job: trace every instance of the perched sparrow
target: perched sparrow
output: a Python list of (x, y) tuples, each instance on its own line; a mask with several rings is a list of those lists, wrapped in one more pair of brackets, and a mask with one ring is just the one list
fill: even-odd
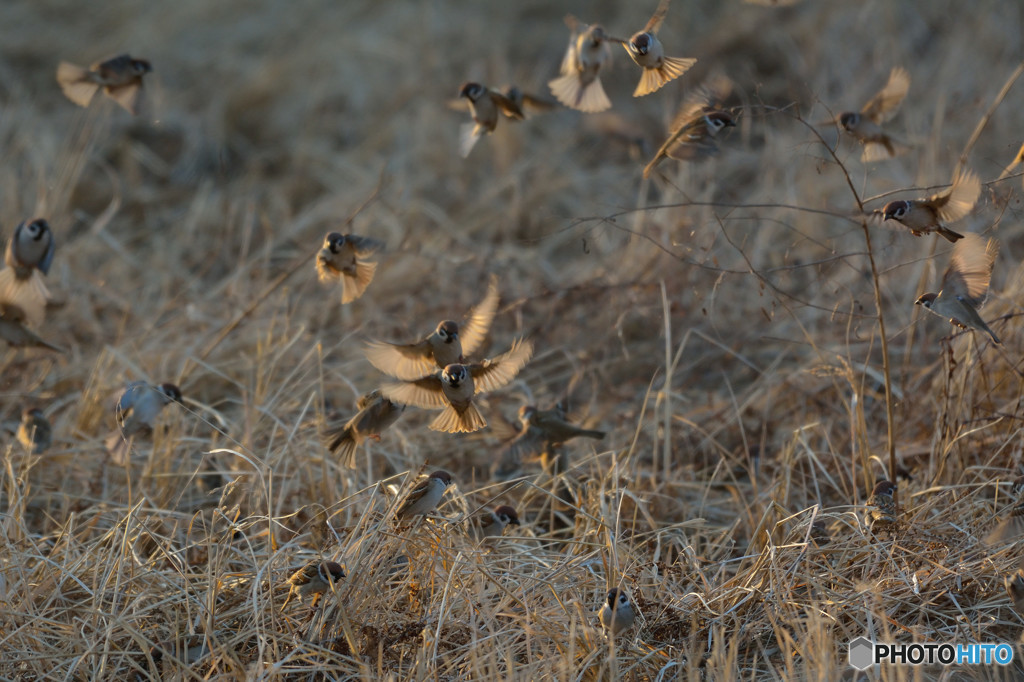
[(1014, 542), (1024, 538), (1024, 475), (1014, 479), (1012, 486), (1012, 494), (1014, 501), (1012, 508), (1004, 514), (1002, 519), (997, 525), (995, 529), (986, 536), (985, 543), (991, 545), (996, 545)]
[(581, 25), (576, 18), (570, 15), (565, 20), (572, 33), (567, 51), (563, 59), (559, 77), (549, 81), (548, 85), (557, 100), (566, 106), (587, 113), (594, 113), (606, 110), (612, 106), (602, 87), (599, 75), (601, 68), (612, 59), (609, 42), (625, 43), (625, 41), (607, 36), (600, 25)]
[(885, 205), (881, 211), (884, 220), (895, 220), (910, 229), (911, 233), (916, 236), (932, 232), (936, 232), (952, 243), (964, 236), (949, 229), (942, 224), (959, 220), (971, 211), (980, 193), (980, 183), (976, 175), (970, 172), (963, 172), (954, 179), (950, 188), (938, 194), (923, 199), (893, 201)]
[(867, 162), (897, 155), (899, 144), (881, 128), (881, 124), (892, 118), (897, 112), (909, 89), (910, 77), (905, 69), (897, 67), (892, 70), (885, 86), (869, 100), (859, 112), (842, 112), (837, 119), (840, 127), (864, 145), (862, 160)]
[(1017, 570), (1014, 574), (1006, 576), (1004, 580), (1005, 587), (1014, 609), (1016, 610), (1018, 614), (1024, 615), (1024, 568)]
[(63, 353), (64, 349), (48, 343), (25, 326), (25, 314), (19, 306), (13, 304), (0, 302), (0, 340), (6, 341), (11, 347), (39, 347)]
[(156, 419), (163, 408), (172, 402), (182, 402), (182, 395), (179, 388), (173, 384), (167, 383), (154, 386), (142, 381), (129, 383), (115, 406), (115, 418), (119, 430), (107, 438), (106, 444), (113, 462), (123, 465), (127, 462), (130, 449), (130, 441), (137, 436), (144, 436), (151, 433)]
[(518, 460), (550, 450), (576, 437), (583, 437), (600, 440), (607, 434), (601, 431), (580, 428), (568, 422), (565, 410), (559, 404), (549, 410), (539, 410), (531, 405), (524, 405), (519, 408), (518, 416), (522, 426), (521, 431), (508, 445), (510, 455)]
[(43, 280), (52, 265), (56, 244), (52, 230), (45, 219), (37, 219), (19, 223), (6, 247), (5, 256), (6, 269), (0, 270), (0, 302), (18, 306), (23, 312), (28, 326), (36, 328), (43, 322), (47, 302), (51, 296)]
[(41, 410), (37, 408), (27, 408), (23, 411), (21, 421), (18, 427), (16, 435), (19, 442), (32, 454), (42, 454), (52, 445), (52, 426)]
[(397, 519), (408, 519), (415, 516), (421, 516), (429, 514), (436, 509), (449, 485), (452, 485), (452, 477), (448, 472), (441, 470), (432, 473), (428, 476), (421, 476), (415, 483), (413, 488), (406, 497), (403, 503), (396, 513)]
[(502, 505), (490, 512), (483, 512), (477, 515), (474, 520), (475, 534), (479, 542), (486, 542), (490, 539), (502, 536), (506, 527), (510, 525), (520, 526), (520, 522), (516, 511), (512, 506)]
[(667, 13), (670, 0), (661, 0), (657, 9), (642, 31), (635, 33), (628, 42), (622, 43), (632, 60), (643, 69), (643, 74), (633, 94), (635, 98), (655, 92), (672, 80), (684, 74), (697, 60), (693, 58), (677, 58), (665, 56), (663, 46), (656, 35)]
[(670, 134), (644, 169), (644, 178), (649, 177), (657, 164), (664, 158), (671, 158), (682, 161), (696, 161), (718, 154), (718, 136), (725, 129), (737, 125), (731, 114), (719, 108), (722, 102), (731, 93), (732, 83), (728, 79), (718, 78), (708, 82), (685, 99), (669, 128)]
[(77, 105), (87, 107), (97, 91), (101, 86), (105, 93), (131, 114), (135, 114), (143, 82), (141, 78), (152, 70), (150, 63), (145, 60), (131, 58), (127, 53), (91, 65), (89, 69), (66, 62), (60, 62), (57, 71), (57, 80), (66, 96)]
[(315, 606), (320, 595), (331, 590), (332, 584), (346, 575), (341, 565), (333, 561), (327, 561), (313, 560), (294, 572), (287, 580), (290, 589), (285, 601), (281, 608), (285, 609), (294, 595), (301, 602), (306, 596), (313, 595), (312, 606)]
[(467, 100), (474, 123), (463, 125), (460, 135), (460, 152), (463, 158), (467, 157), (481, 136), (492, 133), (496, 127), (499, 117), (499, 112), (514, 120), (523, 120), (525, 117), (521, 109), (510, 99), (501, 93), (474, 82), (469, 82), (462, 85), (459, 96)]
[(380, 390), (374, 390), (361, 397), (357, 404), (360, 411), (343, 425), (326, 428), (322, 435), (326, 446), (332, 453), (337, 454), (344, 467), (355, 468), (355, 452), (359, 445), (368, 438), (380, 439), (379, 434), (395, 423), (405, 410), (405, 406), (396, 404), (381, 395)]
[(330, 232), (325, 238), (323, 246), (317, 255), (316, 268), (320, 282), (342, 282), (342, 304), (347, 304), (361, 297), (374, 276), (377, 263), (366, 259), (385, 246), (383, 242), (370, 238), (355, 235)]
[(896, 489), (896, 485), (890, 481), (884, 479), (877, 482), (867, 502), (868, 510), (867, 519), (869, 530), (873, 533), (876, 529), (883, 530), (892, 528), (897, 525), (897, 513), (893, 493)]
[(406, 381), (422, 378), (450, 364), (464, 362), (483, 342), (497, 310), (499, 296), (496, 277), (492, 277), (486, 294), (480, 303), (470, 311), (468, 318), (462, 325), (450, 320), (442, 321), (433, 332), (420, 342), (406, 345), (383, 342), (370, 342), (365, 351), (368, 359), (376, 368), (384, 373)]
[(940, 293), (925, 293), (917, 299), (916, 304), (921, 305), (936, 315), (949, 319), (952, 324), (966, 330), (970, 328), (987, 333), (996, 346), (1002, 342), (977, 313), (987, 298), (991, 275), (998, 247), (994, 239), (985, 240), (975, 233), (967, 233), (953, 248), (950, 264), (943, 277)]
[(635, 619), (635, 613), (628, 596), (625, 591), (618, 588), (613, 588), (608, 591), (605, 602), (599, 614), (601, 624), (610, 632), (613, 637), (633, 626)]
[(474, 395), (495, 390), (509, 383), (529, 360), (534, 349), (529, 341), (517, 340), (507, 352), (495, 358), (468, 365), (451, 363), (438, 373), (410, 382), (389, 382), (381, 388), (382, 395), (396, 402), (428, 409), (445, 408), (429, 426), (433, 430), (452, 433), (469, 433), (484, 428), (487, 424), (472, 400)]

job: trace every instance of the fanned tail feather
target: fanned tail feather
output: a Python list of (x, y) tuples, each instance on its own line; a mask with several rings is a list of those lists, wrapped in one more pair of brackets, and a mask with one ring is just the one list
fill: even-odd
[(118, 466), (126, 466), (130, 460), (132, 439), (123, 435), (120, 431), (116, 431), (105, 438), (105, 443), (111, 462)]
[(647, 95), (657, 91), (670, 81), (682, 75), (694, 65), (697, 60), (693, 58), (678, 58), (666, 57), (660, 67), (652, 69), (645, 68), (633, 96), (638, 97)]
[(340, 463), (344, 466), (350, 468), (355, 468), (355, 455), (358, 444), (353, 436), (352, 428), (347, 427), (342, 427), (325, 430), (323, 434), (323, 440), (325, 445), (330, 452), (338, 456)]
[(433, 430), (450, 433), (471, 433), (486, 427), (486, 421), (475, 405), (471, 403), (461, 414), (452, 406), (448, 405), (428, 427)]
[(32, 328), (38, 328), (42, 323), (45, 316), (46, 305), (51, 295), (43, 280), (42, 275), (39, 271), (34, 270), (27, 280), (18, 279), (14, 269), (8, 267), (0, 271), (0, 302), (15, 305), (23, 311), (26, 326)]
[(346, 273), (342, 273), (343, 292), (342, 295), (342, 303), (347, 304), (361, 297), (372, 280), (374, 276), (377, 266), (376, 262), (356, 260), (356, 272), (355, 277)]
[(467, 123), (460, 126), (459, 141), (459, 150), (461, 157), (466, 159), (484, 132), (479, 125)]
[(963, 238), (963, 235), (944, 226), (939, 226), (936, 231), (940, 235), (950, 242), (953, 243)]
[(100, 86), (92, 81), (88, 70), (80, 66), (63, 61), (58, 65), (57, 74), (57, 80), (64, 94), (74, 103), (83, 107), (87, 107)]
[(595, 113), (606, 110), (613, 106), (604, 91), (600, 79), (596, 78), (584, 87), (577, 73), (570, 73), (550, 81), (549, 86), (556, 99), (566, 106), (587, 113)]

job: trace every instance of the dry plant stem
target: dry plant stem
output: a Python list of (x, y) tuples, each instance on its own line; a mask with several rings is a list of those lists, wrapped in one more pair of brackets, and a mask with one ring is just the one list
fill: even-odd
[(995, 111), (1003, 101), (1016, 81), (1024, 72), (1024, 62), (1021, 62), (1007, 80), (993, 101), (989, 108), (979, 121), (972, 134), (965, 146), (960, 156), (954, 173), (954, 177), (958, 174), (965, 164), (968, 156), (974, 145), (991, 118)]
[[(896, 468), (895, 447), (894, 413), (888, 340), (886, 332), (880, 280), (872, 246), (870, 231), (867, 220), (862, 217), (860, 222), (864, 235), (867, 255), (870, 262), (882, 350), (886, 405), (888, 458), (889, 464), (889, 478), (895, 477)], [(827, 144), (818, 131), (797, 114), (796, 119), (811, 131), (827, 151), (840, 169), (862, 216), (864, 215), (863, 203), (844, 164), (837, 155), (834, 148)], [(869, 477), (865, 480), (865, 487), (869, 491), (873, 484), (868, 472), (864, 474)], [(894, 491), (893, 496), (897, 510), (899, 505), (898, 491)]]

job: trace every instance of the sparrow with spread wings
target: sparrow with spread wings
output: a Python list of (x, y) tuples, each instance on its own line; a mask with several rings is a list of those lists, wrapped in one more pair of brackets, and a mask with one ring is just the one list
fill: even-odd
[(635, 98), (655, 92), (672, 80), (681, 76), (697, 62), (695, 58), (666, 57), (664, 47), (658, 38), (657, 33), (667, 14), (670, 0), (661, 0), (654, 14), (643, 29), (635, 34), (627, 41), (622, 41), (623, 46), (634, 62), (643, 69), (643, 74), (633, 94)]
[(967, 233), (953, 248), (950, 264), (943, 277), (941, 290), (937, 293), (925, 293), (917, 299), (916, 304), (939, 316), (949, 319), (951, 323), (963, 329), (974, 329), (987, 333), (994, 344), (999, 345), (1000, 340), (987, 324), (982, 320), (978, 312), (987, 298), (991, 276), (998, 248), (994, 239), (986, 240), (976, 233)]
[(881, 216), (885, 221), (894, 220), (908, 228), (914, 236), (935, 232), (951, 242), (962, 239), (963, 235), (948, 228), (943, 224), (960, 220), (972, 210), (979, 196), (981, 187), (977, 176), (967, 170), (957, 174), (949, 188), (930, 197), (908, 200), (899, 200), (890, 202), (874, 214)]
[(367, 259), (385, 246), (380, 240), (355, 235), (332, 232), (325, 236), (323, 245), (316, 258), (316, 268), (320, 282), (340, 282), (342, 291), (342, 304), (347, 304), (361, 297), (373, 279), (378, 263)]
[(907, 71), (900, 67), (894, 67), (885, 86), (877, 93), (857, 112), (843, 112), (834, 120), (840, 127), (863, 145), (862, 160), (867, 162), (895, 156), (906, 147), (883, 130), (881, 126), (896, 114), (909, 89), (910, 77)]

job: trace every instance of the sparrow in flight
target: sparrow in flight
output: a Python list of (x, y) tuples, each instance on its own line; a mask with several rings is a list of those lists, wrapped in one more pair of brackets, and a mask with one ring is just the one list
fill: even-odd
[(892, 68), (887, 84), (867, 102), (859, 112), (842, 112), (836, 120), (842, 129), (863, 144), (862, 161), (868, 162), (894, 156), (904, 147), (882, 129), (881, 125), (892, 118), (897, 112), (909, 89), (910, 77), (906, 70), (900, 67)]
[(492, 133), (496, 128), (500, 113), (513, 120), (523, 120), (525, 116), (521, 108), (504, 94), (474, 82), (469, 82), (462, 85), (459, 95), (467, 100), (473, 120), (473, 124), (464, 124), (460, 132), (460, 153), (463, 158), (467, 157), (476, 143), (483, 135)]
[(385, 246), (383, 242), (370, 238), (355, 235), (330, 232), (325, 238), (323, 246), (317, 256), (316, 265), (319, 281), (326, 283), (340, 281), (342, 290), (342, 304), (347, 304), (361, 297), (372, 280), (378, 264), (367, 259)]
[(920, 236), (927, 233), (936, 232), (952, 243), (964, 237), (942, 224), (956, 221), (964, 217), (972, 210), (980, 193), (980, 183), (976, 175), (970, 172), (964, 172), (957, 175), (948, 189), (933, 196), (919, 199), (893, 201), (886, 204), (880, 212), (885, 221), (894, 220), (909, 228), (913, 236)]
[(26, 316), (18, 305), (0, 302), (0, 340), (6, 341), (11, 347), (38, 347), (63, 353), (64, 349), (47, 342), (25, 326)]
[(43, 219), (22, 222), (18, 225), (6, 247), (4, 259), (6, 267), (0, 271), (0, 303), (16, 306), (23, 314), (26, 325), (36, 329), (43, 321), (47, 302), (51, 297), (42, 277), (48, 273), (55, 253), (56, 243), (53, 233), (47, 221)]
[(324, 443), (330, 452), (338, 456), (342, 465), (351, 468), (355, 468), (355, 454), (358, 446), (368, 438), (379, 440), (380, 434), (396, 422), (405, 410), (405, 406), (394, 403), (381, 395), (380, 390), (374, 390), (361, 397), (357, 404), (358, 412), (344, 424), (328, 427), (322, 434)]
[(607, 435), (603, 431), (580, 428), (568, 422), (565, 409), (560, 405), (548, 410), (538, 410), (534, 405), (524, 405), (519, 408), (518, 417), (522, 426), (521, 431), (508, 445), (508, 454), (517, 461), (521, 461), (525, 458), (547, 452), (576, 437), (583, 437), (598, 440), (602, 439)]
[(644, 169), (644, 178), (649, 177), (658, 163), (666, 157), (681, 161), (698, 161), (717, 154), (719, 150), (718, 137), (725, 129), (737, 126), (735, 120), (729, 112), (721, 108), (722, 102), (730, 95), (732, 84), (726, 77), (711, 80), (686, 97), (669, 127), (670, 134)]
[(970, 328), (987, 333), (994, 344), (999, 345), (1000, 340), (987, 324), (982, 320), (978, 312), (988, 296), (990, 280), (998, 248), (994, 239), (987, 240), (975, 233), (967, 233), (953, 248), (950, 264), (943, 277), (940, 293), (924, 293), (915, 302), (931, 312), (949, 320), (954, 325), (966, 330)]
[(611, 59), (610, 42), (622, 43), (626, 41), (608, 36), (600, 25), (583, 25), (570, 14), (565, 21), (571, 32), (570, 43), (561, 65), (560, 76), (552, 80), (548, 84), (555, 98), (565, 106), (587, 113), (595, 113), (609, 109), (612, 105), (604, 91), (599, 76), (601, 70)]
[(85, 107), (89, 105), (97, 90), (103, 87), (104, 93), (131, 114), (136, 114), (143, 82), (143, 76), (152, 70), (151, 63), (145, 60), (132, 58), (128, 54), (123, 54), (91, 65), (88, 69), (63, 61), (58, 65), (57, 80), (64, 93), (71, 101), (80, 106)]
[(643, 74), (633, 94), (635, 98), (655, 92), (672, 80), (682, 75), (697, 62), (696, 58), (685, 58), (667, 57), (662, 44), (656, 35), (667, 14), (670, 0), (661, 0), (657, 9), (644, 28), (622, 44), (634, 62), (643, 69)]

